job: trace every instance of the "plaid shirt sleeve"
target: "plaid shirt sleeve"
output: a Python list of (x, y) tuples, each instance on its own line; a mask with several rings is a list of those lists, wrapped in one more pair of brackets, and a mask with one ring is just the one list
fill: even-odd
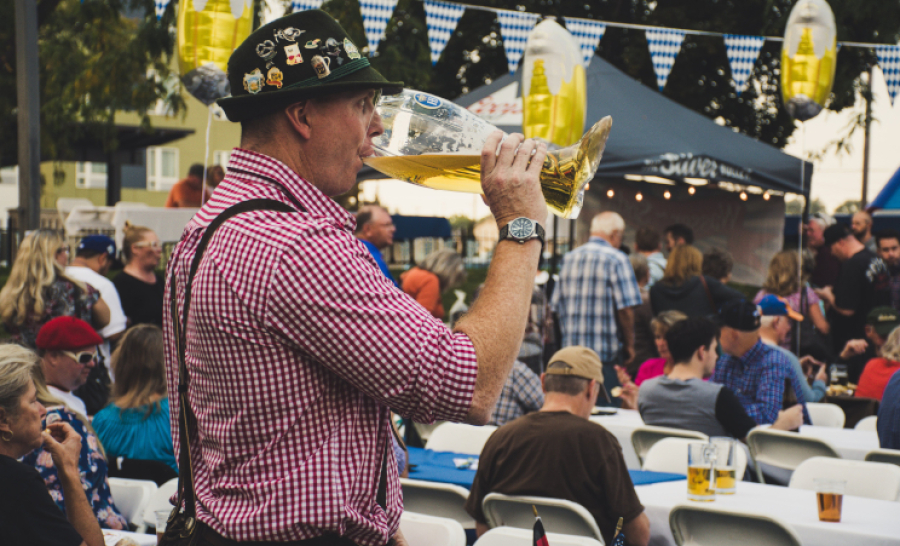
[(520, 361), (516, 361), (513, 372), (514, 391), (521, 407), (527, 413), (537, 411), (543, 406), (544, 396), (541, 385), (540, 378), (526, 365)]
[(629, 261), (625, 258), (623, 254), (620, 258), (615, 260), (615, 264), (611, 271), (613, 277), (610, 281), (614, 288), (613, 293), (616, 309), (620, 310), (636, 306), (641, 305), (642, 301), (640, 294), (640, 289)]
[[(471, 405), (477, 369), (474, 347), (466, 335), (452, 332), (404, 293), (394, 288), (370, 262), (368, 252), (351, 236), (337, 237), (326, 228), (312, 230), (284, 252), (275, 271), (266, 315), (270, 328), (294, 343), (304, 352), (365, 394), (403, 415), (424, 423), (440, 420), (460, 421), (465, 418)], [(306, 297), (300, 301), (294, 294), (298, 286), (310, 284), (310, 278), (318, 285), (315, 290), (304, 290)], [(322, 260), (319, 251), (310, 251), (330, 246), (330, 260)]]

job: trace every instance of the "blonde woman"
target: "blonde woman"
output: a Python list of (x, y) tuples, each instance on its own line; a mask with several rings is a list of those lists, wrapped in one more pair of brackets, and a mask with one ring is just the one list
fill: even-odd
[[(860, 376), (857, 389), (854, 395), (858, 397), (873, 398), (881, 401), (887, 384), (895, 373), (900, 370), (900, 328), (894, 328), (888, 335), (879, 357), (869, 360)], [(885, 308), (885, 312), (891, 309)], [(878, 328), (877, 324), (874, 328)]]
[(462, 257), (454, 251), (447, 249), (442, 249), (429, 255), (419, 264), (401, 275), (401, 289), (412, 297), (436, 318), (443, 319), (445, 314), (441, 301), (442, 293), (463, 283), (467, 277)]
[(112, 356), (112, 368), (116, 378), (113, 388), (113, 402), (95, 415), (92, 423), (109, 457), (166, 462), (177, 474), (178, 470), (174, 454), (169, 418), (169, 403), (165, 378), (164, 346), (162, 330), (154, 325), (144, 324), (133, 327), (126, 332)]
[[(769, 266), (766, 280), (761, 289), (754, 298), (754, 303), (759, 303), (765, 296), (770, 294), (774, 295), (783, 301), (793, 309), (804, 316), (805, 320), (809, 320), (818, 331), (825, 335), (829, 334), (830, 326), (824, 315), (820, 306), (820, 298), (808, 284), (804, 275), (802, 283), (806, 298), (805, 306), (801, 304), (801, 282), (799, 271), (799, 257), (797, 251), (783, 251), (776, 254), (772, 259)], [(779, 346), (788, 350), (792, 350), (793, 332), (789, 331)], [(801, 342), (804, 341), (801, 335)]]
[(725, 301), (742, 298), (740, 293), (727, 287), (716, 279), (702, 275), (702, 255), (699, 250), (690, 245), (679, 245), (674, 247), (669, 256), (663, 278), (650, 288), (651, 307), (655, 315), (668, 310), (679, 311), (690, 317), (714, 315)]
[(12, 336), (12, 340), (33, 349), (38, 331), (47, 321), (60, 316), (73, 316), (89, 323), (96, 329), (101, 329), (109, 323), (111, 311), (93, 287), (68, 277), (59, 257), (67, 252), (67, 248), (59, 234), (51, 230), (38, 230), (29, 234), (22, 240), (8, 280), (0, 292), (0, 321)]
[(125, 263), (124, 269), (112, 280), (119, 294), (123, 310), (130, 326), (147, 323), (162, 327), (164, 284), (156, 270), (161, 260), (162, 248), (159, 238), (152, 230), (146, 227), (126, 224), (122, 250)]
[[(128, 530), (127, 520), (120, 514), (113, 501), (108, 480), (108, 466), (104, 451), (90, 423), (85, 416), (75, 412), (61, 400), (53, 395), (48, 388), (42, 367), (47, 364), (43, 361), (32, 368), (32, 377), (36, 391), (36, 398), (46, 408), (43, 429), (54, 423), (65, 423), (81, 438), (81, 447), (77, 460), (82, 492), (86, 495), (91, 508), (101, 527), (109, 529)], [(51, 451), (44, 448), (38, 448), (21, 459), (23, 463), (32, 467), (40, 474), (58, 507), (65, 513), (67, 504), (65, 498), (66, 490), (62, 485), (59, 469), (54, 463)]]
[[(3, 508), (3, 520), (11, 523), (3, 526), (3, 544), (21, 545), (42, 544), (79, 544), (83, 546), (102, 546), (104, 541), (100, 526), (83, 491), (78, 464), (82, 448), (82, 439), (68, 423), (58, 422), (45, 426), (43, 422), (47, 411), (39, 399), (32, 377), (38, 358), (32, 351), (17, 345), (9, 344), (0, 346), (0, 484), (0, 504)], [(67, 499), (61, 512), (39, 475), (32, 466), (17, 461), (40, 447), (57, 472), (57, 484)]]

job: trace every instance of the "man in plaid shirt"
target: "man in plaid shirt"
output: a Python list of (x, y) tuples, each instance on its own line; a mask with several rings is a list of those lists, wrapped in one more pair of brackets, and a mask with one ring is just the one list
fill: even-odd
[(562, 334), (562, 346), (582, 345), (593, 349), (600, 357), (603, 364), (604, 379), (610, 390), (619, 384), (614, 365), (626, 365), (634, 359), (634, 308), (642, 303), (640, 289), (627, 256), (619, 250), (625, 227), (624, 219), (616, 213), (607, 211), (596, 215), (591, 222), (590, 241), (564, 256), (559, 279), (552, 297), (552, 306), (556, 311)]
[(518, 360), (514, 364), (513, 369), (502, 389), (500, 397), (489, 421), (488, 425), (501, 426), (518, 418), (528, 413), (540, 410), (544, 402), (544, 396), (540, 379), (526, 364)]
[[(515, 358), (524, 332), (542, 240), (526, 237), (499, 240), (481, 297), (452, 331), (392, 284), (380, 272), (370, 253), (354, 236), (355, 219), (331, 199), (353, 187), (364, 158), (373, 154), (372, 139), (384, 131), (375, 107), (377, 92), (397, 93), (402, 83), (388, 82), (372, 68), (337, 22), (323, 11), (307, 10), (278, 19), (256, 30), (231, 56), (228, 73), (233, 96), (219, 102), (230, 120), (242, 123), (241, 147), (232, 152), (226, 177), (187, 227), (168, 264), (165, 331), (168, 389), (178, 392), (178, 355), (171, 315), (183, 313), (186, 284), (191, 283), (190, 313), (185, 324), (185, 361), (190, 378), (185, 395), (196, 418), (189, 444), (200, 545), (283, 542), (296, 546), (405, 544), (399, 532), (402, 496), (391, 444), (390, 408), (422, 422), (447, 420), (486, 424)], [(547, 148), (516, 134), (505, 138), (498, 130), (488, 138), (481, 157), (482, 189), (499, 226), (545, 221), (547, 212), (538, 179)], [(215, 217), (235, 204), (258, 199), (275, 200), (294, 211), (254, 210), (232, 217), (215, 232), (192, 279), (188, 275), (201, 237)], [(171, 404), (175, 451), (179, 451), (178, 404)], [(316, 54), (328, 42), (329, 64)]]

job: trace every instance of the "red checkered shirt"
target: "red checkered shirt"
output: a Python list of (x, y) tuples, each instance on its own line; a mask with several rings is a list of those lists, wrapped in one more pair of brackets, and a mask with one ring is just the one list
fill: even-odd
[[(178, 308), (181, 313), (189, 268), (202, 234), (215, 216), (236, 202), (266, 197), (297, 207), (278, 186), (256, 174), (278, 181), (308, 213), (246, 212), (223, 224), (212, 239), (194, 278), (187, 334), (187, 363), (190, 375), (189, 402), (196, 416), (198, 434), (191, 443), (199, 519), (227, 538), (244, 541), (281, 541), (306, 539), (333, 531), (363, 545), (384, 545), (398, 528), (403, 501), (391, 444), (390, 408), (417, 421), (462, 420), (470, 409), (477, 372), (475, 349), (467, 336), (451, 331), (385, 278), (365, 247), (354, 237), (355, 218), (279, 161), (246, 150), (234, 149), (225, 179), (187, 227), (169, 262), (169, 275), (176, 274)], [(178, 370), (168, 298), (171, 284), (167, 275), (165, 331), (168, 389), (177, 393)], [(384, 452), (388, 451), (386, 511), (375, 502)], [(176, 454), (179, 450), (177, 403), (170, 404)]]

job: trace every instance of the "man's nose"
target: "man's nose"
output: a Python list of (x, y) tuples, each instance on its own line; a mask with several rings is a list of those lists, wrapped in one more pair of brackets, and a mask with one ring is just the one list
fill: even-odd
[(384, 128), (382, 123), (382, 119), (379, 114), (377, 110), (375, 110), (371, 119), (368, 130), (368, 136), (373, 137), (380, 135), (384, 133)]

